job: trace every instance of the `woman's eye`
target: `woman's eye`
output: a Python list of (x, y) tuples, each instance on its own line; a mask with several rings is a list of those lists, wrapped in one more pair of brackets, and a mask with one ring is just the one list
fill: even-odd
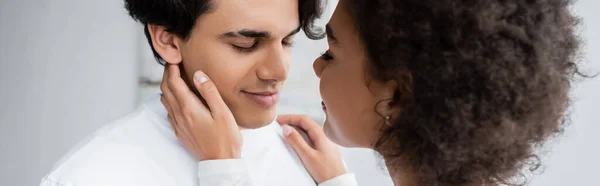
[(244, 52), (245, 53), (254, 51), (258, 45), (258, 42), (254, 42), (251, 47), (244, 46), (240, 46), (235, 44), (231, 44), (232, 47), (237, 50), (241, 52)]
[(322, 54), (320, 58), (326, 61), (334, 60), (333, 59), (333, 57), (331, 55), (329, 50), (328, 50)]

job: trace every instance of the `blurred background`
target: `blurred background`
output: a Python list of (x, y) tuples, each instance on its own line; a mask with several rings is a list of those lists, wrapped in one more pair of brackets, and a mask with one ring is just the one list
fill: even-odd
[[(41, 177), (48, 172), (56, 161), (78, 142), (103, 125), (133, 110), (148, 96), (158, 92), (158, 88), (147, 83), (160, 81), (162, 69), (152, 57), (141, 26), (128, 17), (121, 0), (0, 0), (0, 186), (38, 185)], [(598, 185), (596, 178), (600, 164), (600, 113), (597, 108), (600, 104), (600, 77), (578, 83), (572, 93), (575, 102), (571, 108), (572, 124), (561, 138), (552, 142), (552, 146), (544, 151), (544, 172), (534, 178), (531, 184), (535, 186)], [(327, 48), (325, 41), (313, 41), (300, 34), (296, 41), (293, 66), (279, 105), (279, 113), (307, 114), (316, 120), (323, 120), (318, 89), (318, 81), (312, 70), (312, 61)], [(585, 22), (580, 30), (582, 38), (586, 41), (582, 68), (587, 72), (600, 72), (600, 14), (597, 10), (600, 5), (600, 1), (590, 0), (580, 0), (573, 9)], [(385, 170), (371, 151), (360, 149), (342, 149), (350, 171), (355, 172), (360, 185), (393, 185)], [(338, 0), (329, 0), (328, 10), (321, 24), (327, 22)]]

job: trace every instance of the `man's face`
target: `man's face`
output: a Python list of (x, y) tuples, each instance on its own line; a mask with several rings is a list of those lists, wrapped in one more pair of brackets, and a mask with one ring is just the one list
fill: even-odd
[(207, 74), (216, 85), (221, 95), (236, 119), (241, 128), (257, 128), (269, 124), (275, 116), (276, 103), (279, 97), (278, 92), (286, 79), (291, 60), (291, 42), (299, 27), (298, 6), (297, 0), (213, 0), (213, 10), (201, 15), (197, 20), (188, 40), (181, 46), (182, 68), (187, 82), (193, 82), (192, 78), (195, 71), (200, 70)]

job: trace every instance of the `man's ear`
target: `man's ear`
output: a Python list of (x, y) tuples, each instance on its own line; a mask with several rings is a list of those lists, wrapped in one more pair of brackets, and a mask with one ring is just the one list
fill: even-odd
[(171, 33), (167, 32), (165, 27), (156, 25), (148, 24), (148, 31), (151, 36), (152, 44), (155, 50), (163, 59), (166, 63), (171, 64), (178, 64), (182, 62), (182, 58), (181, 49), (182, 39), (175, 35)]

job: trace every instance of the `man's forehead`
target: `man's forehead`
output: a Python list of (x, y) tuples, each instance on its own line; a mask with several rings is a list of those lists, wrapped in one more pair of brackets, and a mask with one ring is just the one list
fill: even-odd
[[(284, 37), (298, 29), (300, 25), (299, 20), (297, 4), (297, 0), (216, 0), (212, 5), (212, 10), (200, 16), (195, 24), (200, 25), (206, 25), (207, 29), (219, 30), (219, 32), (237, 32), (243, 30), (250, 30), (270, 33), (268, 36), (279, 37)], [(284, 3), (286, 2), (295, 2), (293, 3)]]

